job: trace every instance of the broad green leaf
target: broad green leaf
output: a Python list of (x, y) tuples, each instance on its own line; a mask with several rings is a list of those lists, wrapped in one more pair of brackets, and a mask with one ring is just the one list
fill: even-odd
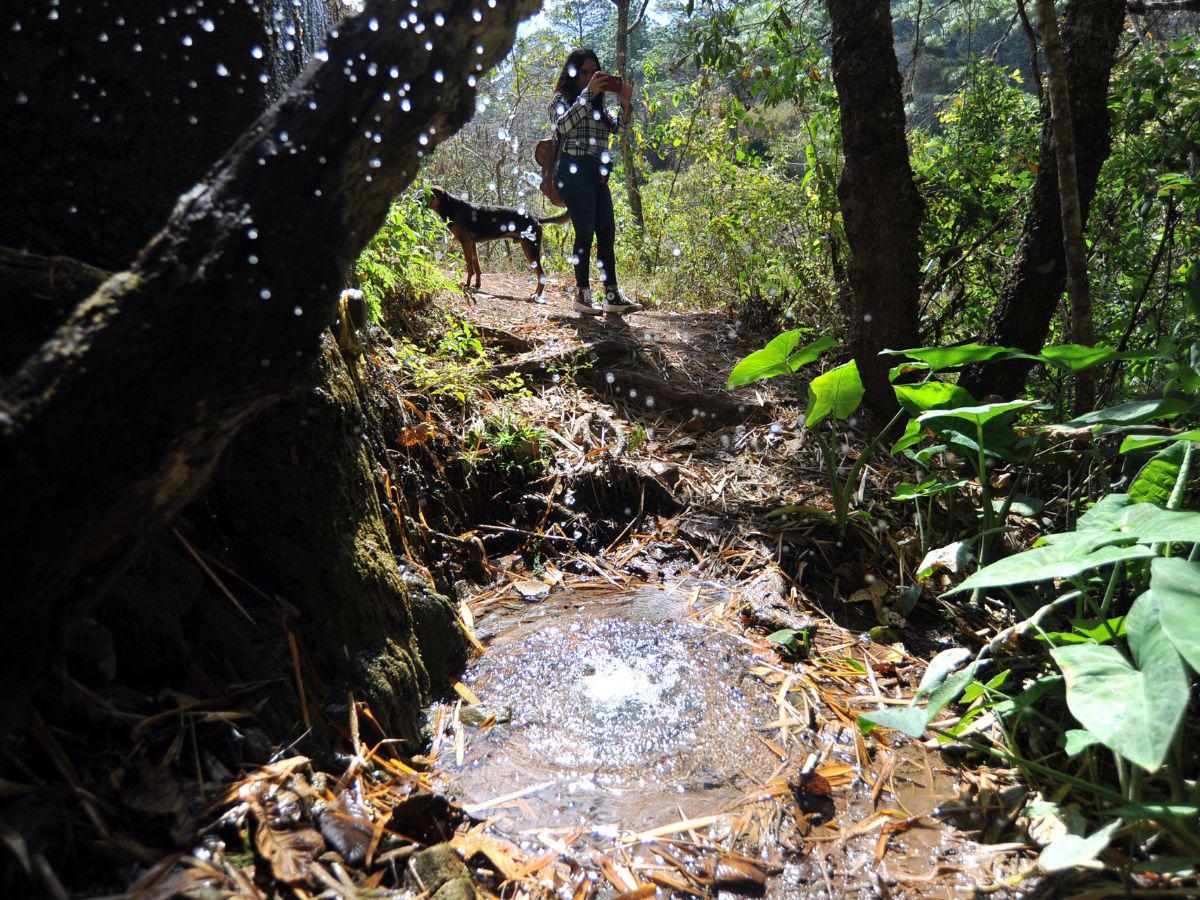
[(940, 370), (975, 363), (1004, 359), (1025, 359), (1038, 360), (1037, 356), (1026, 353), (1018, 348), (982, 345), (969, 343), (947, 347), (930, 347), (901, 350), (884, 350), (883, 354), (903, 356), (921, 361), (934, 370)]
[(892, 729), (914, 738), (922, 738), (931, 717), (924, 707), (914, 706), (907, 706), (867, 712), (858, 716), (860, 728), (864, 733), (868, 733), (873, 725)]
[(726, 389), (731, 390), (756, 381), (794, 373), (802, 366), (817, 359), (820, 354), (837, 343), (834, 338), (826, 336), (804, 346), (799, 346), (805, 331), (797, 329), (780, 334), (769, 342), (761, 349), (750, 354), (737, 363), (728, 378)]
[[(859, 717), (860, 728), (869, 732), (869, 726), (876, 725), (893, 729), (915, 738), (922, 737), (930, 720), (962, 693), (973, 678), (978, 663), (972, 663), (960, 672), (953, 671), (971, 658), (971, 652), (964, 648), (951, 648), (938, 654), (930, 662), (909, 706), (861, 713)], [(916, 705), (923, 700), (928, 700), (924, 707)]]
[(1071, 834), (1063, 835), (1048, 845), (1039, 856), (1038, 867), (1042, 872), (1048, 874), (1063, 871), (1077, 867), (1100, 868), (1101, 864), (1095, 858), (1106, 848), (1121, 825), (1121, 820), (1117, 819), (1104, 826), (1092, 835), (1087, 837)]
[(1080, 371), (1100, 363), (1107, 362), (1117, 357), (1118, 353), (1115, 349), (1105, 346), (1089, 347), (1078, 344), (1063, 344), (1044, 347), (1040, 355), (1052, 363), (1070, 371)]
[(1142, 543), (1164, 543), (1168, 542), (1191, 543), (1200, 543), (1200, 512), (1188, 510), (1166, 510), (1149, 502), (1128, 506), (1123, 512), (1117, 523), (1122, 533)]
[[(1109, 544), (1097, 546), (1106, 536), (1090, 532), (1074, 536), (1080, 538), (1090, 537), (1092, 541), (1078, 540), (1065, 540), (1032, 549), (998, 561), (978, 571), (947, 593), (947, 595), (969, 590), (996, 587), (1005, 587), (1054, 579), (1072, 578), (1086, 571), (1126, 560), (1150, 558), (1156, 554), (1149, 548), (1138, 544), (1122, 547)], [(1060, 539), (1068, 537), (1060, 534)]]
[(939, 688), (951, 673), (972, 657), (971, 651), (965, 648), (957, 647), (941, 651), (929, 663), (914, 695), (914, 702), (927, 697)]
[(920, 423), (915, 419), (909, 419), (906, 425), (904, 433), (891, 448), (890, 454), (894, 455), (920, 442), (924, 436), (924, 432)]
[(1172, 435), (1131, 435), (1125, 438), (1119, 448), (1119, 452), (1124, 453), (1173, 441), (1181, 441), (1200, 442), (1200, 429), (1193, 429)]
[(1063, 748), (1069, 757), (1075, 757), (1087, 748), (1100, 743), (1097, 737), (1085, 729), (1068, 729), (1063, 736)]
[(1128, 491), (1129, 499), (1135, 503), (1147, 502), (1165, 505), (1172, 494), (1187, 452), (1188, 444), (1184, 441), (1177, 441), (1159, 452), (1144, 464), (1130, 484)]
[(1109, 618), (1107, 622), (1097, 619), (1079, 619), (1072, 622), (1073, 630), (1069, 632), (1051, 632), (1036, 635), (1037, 640), (1047, 641), (1053, 645), (1089, 643), (1109, 643), (1114, 636), (1121, 637), (1125, 634), (1125, 616)]
[(1073, 427), (1082, 427), (1088, 425), (1116, 424), (1120, 425), (1143, 424), (1154, 419), (1168, 419), (1176, 417), (1191, 408), (1191, 402), (1170, 398), (1132, 401), (1087, 413), (1064, 424)]
[[(924, 423), (935, 423), (944, 420), (958, 420), (975, 425), (984, 425), (993, 419), (1011, 414), (1035, 405), (1035, 401), (1027, 400), (1019, 400), (971, 406), (932, 410), (921, 415), (918, 420)], [(930, 424), (936, 429), (936, 425)]]
[(899, 384), (893, 386), (899, 404), (913, 416), (932, 410), (969, 406), (975, 404), (975, 399), (964, 388), (942, 381), (933, 380), (920, 384)]
[(1149, 593), (1158, 597), (1160, 622), (1163, 631), (1175, 649), (1196, 672), (1200, 673), (1200, 563), (1186, 561), (1179, 558), (1158, 558), (1151, 563), (1151, 579)]
[(1189, 681), (1183, 661), (1160, 626), (1161, 598), (1148, 591), (1131, 608), (1126, 625), (1128, 642), (1136, 667), (1112, 646), (1083, 645), (1053, 649), (1051, 653), (1067, 681), (1067, 707), (1078, 721), (1109, 749), (1153, 773), (1163, 763), (1188, 705)]
[(856, 362), (852, 360), (812, 380), (808, 388), (808, 404), (805, 424), (810, 428), (832, 414), (835, 420), (845, 420), (858, 408), (864, 394), (864, 389), (858, 370)]
[(1076, 531), (1099, 530), (1109, 531), (1118, 528), (1125, 511), (1131, 502), (1126, 494), (1107, 494), (1081, 516), (1076, 525)]

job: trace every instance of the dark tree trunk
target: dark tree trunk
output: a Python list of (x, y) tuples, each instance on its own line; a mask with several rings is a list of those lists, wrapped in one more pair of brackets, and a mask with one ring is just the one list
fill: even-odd
[[(419, 11), (428, 20), (440, 12), (447, 25), (421, 33), (395, 26), (410, 7), (396, 0), (374, 0), (329, 43), (329, 62), (311, 65), (292, 89), (254, 124), (202, 183), (181, 198), (164, 230), (142, 251), (131, 270), (110, 278), (0, 390), (0, 509), (0, 544), (22, 564), (11, 572), (1, 603), (0, 685), (27, 685), (41, 670), (65, 612), (106, 592), (147, 537), (162, 528), (208, 482), (220, 453), (243, 425), (294, 389), (319, 355), (319, 336), (334, 317), (338, 292), (355, 257), (382, 221), (393, 197), (413, 180), (422, 157), (459, 128), (473, 113), (475, 91), (466, 80), (502, 58), (512, 44), (517, 22), (538, 7), (536, 0), (514, 0), (491, 9), (465, 0), (428, 0)], [(14, 689), (0, 700), (0, 725), (12, 725), (26, 696)], [(399, 93), (407, 82), (409, 110), (401, 110)]]
[[(1047, 75), (1057, 171), (1067, 288), (1071, 312), (1071, 341), (1090, 347), (1094, 342), (1091, 298), (1075, 162), (1076, 155), (1065, 59), (1060, 38), (1054, 0), (1036, 0), (1047, 65)], [(1081, 414), (1090, 410), (1095, 403), (1095, 369), (1085, 369), (1076, 376), (1076, 412)]]
[[(645, 230), (642, 200), (638, 183), (638, 175), (633, 150), (633, 136), (631, 132), (619, 139), (619, 147), (625, 172), (627, 197), (640, 242), (643, 238)], [(642, 20), (640, 16), (631, 26), (630, 19), (630, 0), (613, 0), (617, 8), (616, 46), (615, 51), (615, 67), (617, 72), (627, 79), (631, 76), (628, 67), (628, 49), (630, 33)]]
[(878, 355), (883, 349), (910, 347), (916, 345), (919, 283), (919, 228), (924, 206), (913, 180), (907, 149), (900, 74), (894, 51), (890, 12), (887, 0), (828, 0), (832, 29), (832, 62), (841, 113), (845, 166), (837, 188), (850, 252), (849, 276), (854, 300), (848, 323), (852, 351), (862, 375), (869, 407), (880, 416), (890, 415), (897, 405), (888, 380), (889, 359)]
[[(1035, 354), (1043, 347), (1053, 316), (1063, 292), (1066, 278), (1060, 200), (1052, 126), (1044, 106), (1037, 180), (1014, 262), (1004, 281), (996, 309), (981, 342), (1016, 347)], [(1099, 172), (1110, 151), (1110, 118), (1107, 106), (1110, 73), (1126, 10), (1122, 0), (1072, 0), (1067, 8), (1063, 33), (1071, 119), (1074, 124), (1075, 162), (1081, 223), (1086, 226), (1090, 204), (1095, 194)], [(1013, 361), (968, 368), (960, 382), (978, 398), (994, 394), (1009, 398), (1019, 395), (1031, 364), (1026, 361)]]

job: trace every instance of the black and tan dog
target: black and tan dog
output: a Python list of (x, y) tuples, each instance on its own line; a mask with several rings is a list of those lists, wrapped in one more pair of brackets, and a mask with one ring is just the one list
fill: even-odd
[(429, 187), (428, 206), (448, 223), (449, 229), (461, 244), (467, 268), (465, 288), (470, 289), (473, 277), (475, 290), (480, 287), (481, 273), (476, 244), (492, 240), (505, 239), (519, 242), (526, 258), (538, 277), (535, 297), (541, 297), (544, 291), (545, 279), (541, 261), (543, 226), (547, 224), (563, 224), (571, 220), (568, 211), (554, 217), (539, 217), (510, 208), (478, 205), (453, 195), (440, 186)]

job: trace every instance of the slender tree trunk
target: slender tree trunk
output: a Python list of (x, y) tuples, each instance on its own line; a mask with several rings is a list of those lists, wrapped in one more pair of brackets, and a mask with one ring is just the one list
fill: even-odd
[[(620, 138), (620, 151), (626, 175), (626, 183), (627, 197), (637, 230), (640, 244), (645, 231), (642, 201), (638, 184), (638, 175), (633, 152), (633, 135), (631, 131)], [(630, 0), (613, 0), (617, 8), (618, 19), (616, 33), (616, 71), (628, 79), (628, 43), (631, 30), (629, 20)]]
[[(981, 339), (985, 343), (1017, 347), (1033, 354), (1042, 349), (1066, 282), (1063, 230), (1052, 122), (1044, 105), (1037, 179), (1014, 262), (1005, 279), (993, 316)], [(1124, 0), (1071, 0), (1066, 11), (1063, 38), (1070, 116), (1074, 126), (1075, 169), (1081, 226), (1085, 225), (1102, 164), (1109, 154), (1111, 141), (1108, 105), (1108, 84), (1115, 51), (1125, 15)], [(969, 367), (960, 382), (978, 398), (995, 394), (1009, 399), (1021, 393), (1030, 364), (1024, 360)]]
[[(1066, 63), (1060, 39), (1054, 0), (1037, 0), (1039, 22), (1047, 65), (1052, 128), (1054, 136), (1067, 288), (1071, 312), (1071, 337), (1074, 342), (1089, 346), (1094, 344), (1091, 298), (1075, 162), (1076, 158), (1069, 90), (1066, 77)], [(1095, 404), (1095, 369), (1086, 369), (1077, 375), (1075, 405), (1077, 414), (1089, 411)]]
[[(163, 527), (208, 482), (220, 454), (241, 427), (296, 387), (320, 352), (319, 336), (334, 318), (340, 288), (355, 258), (383, 220), (393, 198), (414, 179), (422, 157), (461, 127), (474, 111), (475, 91), (466, 79), (501, 59), (512, 45), (517, 23), (539, 7), (537, 0), (513, 0), (479, 12), (475, 0), (425, 0), (422, 17), (445, 16), (431, 50), (425, 50), (427, 35), (393, 25), (410, 8), (399, 0), (368, 0), (364, 13), (344, 23), (330, 45), (328, 62), (311, 65), (291, 89), (247, 131), (201, 183), (182, 197), (165, 228), (142, 251), (131, 270), (109, 279), (0, 389), (0, 545), (18, 564), (9, 568), (0, 601), (0, 685), (29, 684), (44, 667), (59, 624), (74, 607), (104, 594), (146, 538)], [(0, 696), (0, 730), (18, 720), (25, 701), (20, 691)], [(396, 90), (407, 81), (412, 85), (403, 111)], [(364, 128), (379, 138), (365, 141)]]
[(914, 183), (908, 156), (900, 74), (893, 44), (891, 18), (887, 0), (827, 0), (831, 20), (833, 74), (839, 97), (845, 164), (837, 189), (850, 252), (849, 272), (854, 304), (848, 314), (852, 350), (864, 382), (867, 404), (878, 416), (890, 415), (897, 403), (888, 378), (890, 361), (878, 355), (883, 349), (910, 347), (916, 345), (919, 284), (919, 229), (924, 205)]

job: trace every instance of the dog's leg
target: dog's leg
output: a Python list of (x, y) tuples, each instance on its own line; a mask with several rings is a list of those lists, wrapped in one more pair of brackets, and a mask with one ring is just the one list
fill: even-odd
[(482, 274), (477, 246), (477, 244), (472, 244), (472, 261), (475, 277), (475, 286), (476, 290), (481, 290), (481, 278)]
[(521, 244), (525, 257), (535, 272), (537, 280), (535, 298), (540, 299), (544, 293), (545, 279), (540, 257), (541, 243), (541, 228), (535, 230), (535, 238), (531, 240), (526, 238), (521, 238)]

